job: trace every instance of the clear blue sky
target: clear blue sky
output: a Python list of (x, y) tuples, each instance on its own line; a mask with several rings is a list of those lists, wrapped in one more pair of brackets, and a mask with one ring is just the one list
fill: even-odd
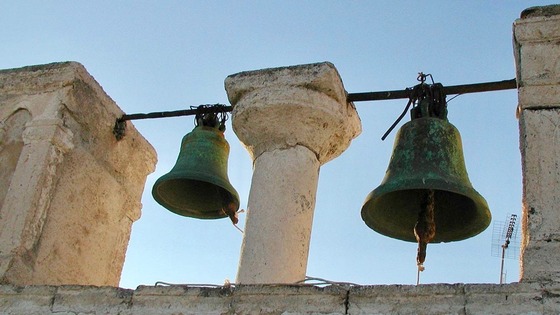
[[(512, 41), (512, 24), (524, 8), (552, 3), (547, 1), (472, 1), (0, 1), (0, 69), (69, 60), (81, 62), (124, 111), (130, 113), (185, 109), (192, 105), (228, 102), (222, 82), (228, 75), (247, 70), (328, 61), (336, 66), (349, 93), (401, 89), (415, 85), (417, 72), (431, 73), (438, 82), (451, 85), (511, 79), (515, 77)], [(406, 100), (356, 103), (364, 130), (343, 155), (321, 167), (307, 275), (333, 280), (369, 284), (414, 284), (416, 277), (416, 244), (390, 239), (371, 230), (361, 221), (360, 210), (366, 195), (381, 183), (392, 151), (394, 132), (385, 142), (379, 139), (405, 106)], [(235, 280), (242, 236), (227, 219), (204, 221), (174, 215), (154, 202), (150, 193), (154, 181), (174, 166), (182, 136), (193, 129), (193, 117), (184, 117), (133, 122), (158, 152), (157, 170), (148, 177), (143, 200), (142, 218), (134, 224), (120, 286), (131, 288), (141, 284), (153, 285), (157, 281), (177, 283), (224, 283), (225, 279)], [(508, 213), (521, 213), (521, 164), (519, 151), (516, 90), (459, 96), (449, 103), (449, 119), (461, 132), (468, 172), (475, 189), (486, 198), (496, 221), (505, 221)], [(491, 255), (493, 222), (485, 232), (466, 241), (429, 246), (421, 283), (495, 283), (499, 281), (500, 260)], [(231, 146), (229, 177), (241, 196), (241, 208), (246, 207), (252, 172), (250, 159), (228, 124), (226, 137)], [(507, 260), (507, 282), (517, 281), (519, 272), (517, 260)], [(242, 213), (239, 227), (243, 228), (245, 217)]]

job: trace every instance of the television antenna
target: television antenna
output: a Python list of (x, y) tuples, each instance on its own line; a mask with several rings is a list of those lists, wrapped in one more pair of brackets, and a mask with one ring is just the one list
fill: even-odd
[(493, 228), (492, 256), (497, 257), (501, 257), (500, 280), (500, 284), (503, 284), (505, 276), (504, 271), (504, 262), (505, 258), (512, 259), (519, 259), (519, 248), (518, 227), (517, 220), (518, 216), (515, 214), (508, 215), (507, 221), (495, 221)]

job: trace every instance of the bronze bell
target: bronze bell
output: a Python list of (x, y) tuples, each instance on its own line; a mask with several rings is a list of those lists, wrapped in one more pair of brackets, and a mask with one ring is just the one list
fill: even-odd
[(176, 163), (169, 173), (165, 174), (156, 181), (152, 190), (152, 194), (155, 200), (164, 207), (174, 213), (184, 216), (202, 219), (213, 219), (222, 218), (235, 213), (239, 208), (239, 197), (237, 192), (230, 183), (227, 174), (227, 169), (229, 150), (229, 145), (225, 139), (223, 133), (225, 129), (224, 125), (216, 120), (215, 115), (211, 114), (197, 119), (198, 124), (193, 131), (183, 137), (180, 152)]
[(401, 127), (396, 136), (392, 156), (382, 184), (367, 196), (361, 211), (362, 218), (369, 227), (384, 235), (405, 241), (416, 242), (415, 225), (419, 219), (419, 214), (425, 206), (428, 194), (432, 193), (435, 227), (435, 234), (429, 242), (434, 243), (464, 240), (480, 233), (487, 228), (491, 220), (491, 215), (486, 201), (472, 186), (466, 171), (460, 134), (454, 126), (446, 120), (447, 110), (438, 117), (429, 113), (423, 103), (411, 111), (412, 120)]

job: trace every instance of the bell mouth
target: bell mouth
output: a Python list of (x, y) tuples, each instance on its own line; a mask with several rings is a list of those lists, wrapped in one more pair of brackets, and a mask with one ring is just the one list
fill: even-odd
[[(416, 242), (416, 238), (414, 234), (414, 227), (417, 221), (421, 206), (429, 190), (424, 188), (420, 189), (387, 190), (387, 187), (380, 186), (369, 194), (361, 210), (362, 218), (367, 226), (379, 233), (389, 237), (405, 241)], [(464, 188), (460, 191), (434, 189), (434, 213), (436, 229), (436, 233), (430, 243), (460, 241), (474, 236), (485, 230), (491, 222), (491, 216), (486, 201), (473, 188)]]
[(152, 193), (157, 202), (164, 206), (168, 210), (179, 215), (202, 219), (214, 219), (223, 218), (227, 216), (223, 209), (224, 209), (228, 202), (233, 202), (238, 210), (239, 206), (239, 198), (227, 189), (206, 181), (180, 178), (174, 179), (164, 179), (160, 182), (154, 185)]

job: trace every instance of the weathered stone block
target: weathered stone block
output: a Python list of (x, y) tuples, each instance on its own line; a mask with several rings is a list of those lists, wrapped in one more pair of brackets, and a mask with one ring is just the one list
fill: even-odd
[(0, 282), (18, 284), (67, 284), (118, 285), (132, 222), (139, 218), (141, 205), (140, 200), (147, 174), (153, 171), (156, 159), (155, 151), (129, 123), (126, 137), (118, 142), (113, 135), (113, 124), (123, 113), (79, 63), (68, 62), (0, 71), (0, 173), (2, 180), (0, 186)]
[[(560, 83), (560, 36), (555, 42), (535, 43), (525, 43), (521, 44), (519, 57), (523, 65), (520, 70), (522, 86), (539, 85), (547, 85)], [(560, 17), (558, 20), (558, 24), (560, 24)]]
[(85, 314), (124, 314), (130, 307), (133, 291), (114, 287), (73, 286), (62, 286), (57, 288), (52, 304), (52, 313)]
[(163, 286), (150, 287), (140, 286), (134, 293), (129, 311), (134, 314), (227, 314), (345, 314), (346, 290), (336, 287), (323, 288), (303, 286), (284, 286), (251, 285), (247, 286), (225, 287), (209, 288), (211, 287)]
[(539, 42), (544, 41), (549, 38), (560, 38), (560, 6), (556, 5), (551, 5), (549, 6), (542, 6), (529, 8), (525, 10), (520, 14), (521, 18), (515, 21), (515, 26), (514, 33), (515, 39), (519, 42)]
[(560, 282), (560, 240), (556, 239), (542, 240), (531, 240), (522, 248), (521, 277), (522, 281), (529, 281), (545, 283), (552, 282)]
[(459, 314), (464, 314), (465, 303), (464, 290), (464, 285), (460, 284), (449, 285), (445, 284), (436, 284), (432, 285), (423, 285), (419, 286), (405, 285), (369, 286), (362, 286), (351, 288), (349, 293), (348, 310), (348, 314)]
[(560, 110), (550, 110), (523, 110), (520, 115), (520, 145), (522, 154), (523, 174), (523, 209), (522, 224), (524, 237), (522, 245), (521, 277), (523, 281), (560, 281), (560, 224), (560, 127)]
[(551, 108), (560, 108), (560, 85), (528, 85), (519, 87), (518, 92), (518, 100), (520, 107), (528, 109), (532, 108), (536, 109)]
[(555, 283), (546, 283), (541, 286), (541, 301), (543, 305), (543, 314), (560, 314), (560, 282)]
[(157, 286), (153, 287), (145, 286), (139, 286), (135, 292), (132, 299), (131, 313), (140, 315), (145, 314), (219, 314), (224, 314), (229, 312), (232, 292), (230, 288), (214, 288), (198, 287), (176, 286)]
[(473, 284), (465, 285), (465, 313), (474, 315), (477, 314), (532, 314), (536, 313), (539, 314), (542, 308), (541, 293), (541, 286), (537, 284), (516, 283), (514, 284), (499, 285), (491, 284)]
[(306, 89), (315, 90), (328, 96), (341, 103), (346, 103), (346, 92), (343, 87), (341, 78), (338, 72), (332, 63), (327, 62), (311, 64), (283, 67), (241, 72), (226, 78), (225, 84), (229, 99), (232, 104), (236, 104), (239, 100), (254, 91), (261, 89), (265, 90), (269, 88), (275, 90), (279, 87), (299, 87)]
[(8, 285), (0, 285), (0, 314), (22, 314), (35, 315), (50, 314), (53, 300), (57, 288), (50, 286), (36, 286), (20, 287)]
[(241, 286), (236, 288), (233, 294), (231, 303), (234, 314), (318, 314), (346, 314), (346, 302), (347, 290), (333, 286), (325, 288), (302, 286), (277, 286), (256, 285), (252, 286)]
[(550, 110), (523, 110), (520, 114), (519, 120), (520, 128), (520, 146), (522, 155), (523, 175), (523, 200), (524, 232), (529, 241), (535, 241), (551, 239), (560, 239), (560, 109)]
[(517, 78), (519, 89), (519, 105), (521, 109), (531, 108), (560, 107), (560, 90), (558, 86), (560, 82), (560, 17), (558, 4), (553, 6), (537, 7), (528, 9), (522, 13), (522, 18), (514, 22), (514, 51), (517, 67)]

